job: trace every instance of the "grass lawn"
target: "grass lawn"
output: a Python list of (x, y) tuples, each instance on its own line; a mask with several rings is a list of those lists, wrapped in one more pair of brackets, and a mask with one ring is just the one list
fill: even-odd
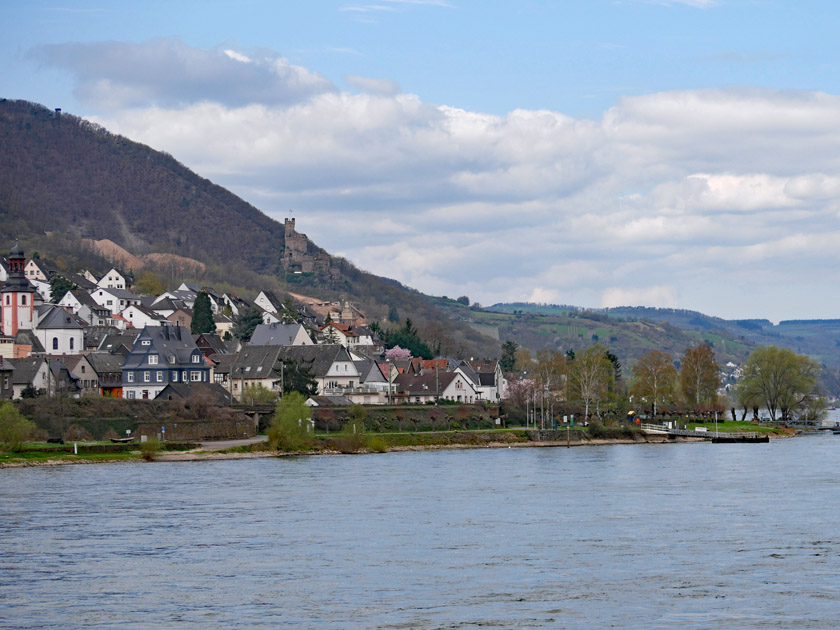
[[(732, 433), (743, 432), (754, 432), (762, 434), (785, 434), (784, 430), (772, 425), (748, 422), (719, 421), (716, 429), (720, 432)], [(715, 431), (715, 422), (708, 422), (706, 423), (688, 423), (688, 429), (692, 430), (696, 427), (705, 427), (710, 433)]]

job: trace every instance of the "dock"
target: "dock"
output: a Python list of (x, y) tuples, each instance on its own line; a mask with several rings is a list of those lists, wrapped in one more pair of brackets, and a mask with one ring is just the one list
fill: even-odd
[(664, 425), (648, 424), (641, 424), (641, 430), (645, 433), (655, 435), (666, 435), (671, 438), (682, 437), (686, 437), (699, 438), (709, 440), (713, 443), (765, 443), (769, 442), (769, 436), (765, 434), (761, 434), (757, 432), (733, 432), (701, 431), (673, 428)]

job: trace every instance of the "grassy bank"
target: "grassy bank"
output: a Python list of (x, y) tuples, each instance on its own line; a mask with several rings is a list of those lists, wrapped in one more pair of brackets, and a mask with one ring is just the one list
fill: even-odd
[(16, 452), (0, 450), (0, 466), (9, 465), (33, 465), (51, 463), (60, 463), (134, 461), (154, 459), (159, 453), (184, 451), (197, 447), (194, 443), (154, 443), (141, 445), (137, 443), (123, 444), (116, 444), (108, 442), (79, 442), (75, 453), (73, 444), (57, 444), (42, 442), (24, 443), (22, 450)]

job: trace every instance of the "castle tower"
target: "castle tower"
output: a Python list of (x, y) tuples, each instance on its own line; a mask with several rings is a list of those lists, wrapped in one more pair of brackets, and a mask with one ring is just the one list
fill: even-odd
[(25, 259), (24, 252), (20, 245), (16, 242), (9, 255), (9, 276), (6, 284), (0, 293), (0, 300), (2, 300), (2, 333), (6, 336), (15, 336), (20, 329), (32, 329), (34, 317), (34, 298), (35, 288), (24, 275)]

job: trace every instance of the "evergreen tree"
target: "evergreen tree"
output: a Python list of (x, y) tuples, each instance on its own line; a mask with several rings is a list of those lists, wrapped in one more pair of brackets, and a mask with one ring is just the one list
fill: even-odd
[(216, 327), (213, 318), (209, 296), (203, 289), (198, 295), (195, 300), (193, 309), (194, 311), (191, 324), (191, 334), (211, 333), (215, 331)]
[(64, 277), (60, 274), (54, 273), (49, 282), (51, 290), (51, 303), (58, 303), (65, 295), (69, 291), (77, 289), (77, 285)]
[(313, 369), (314, 359), (309, 361), (302, 360), (297, 362), (290, 359), (282, 360), (282, 366), (274, 369), (275, 376), (280, 376), (283, 393), (294, 392), (298, 392), (307, 398), (317, 394), (318, 385), (313, 375)]
[(235, 338), (245, 343), (249, 342), (257, 325), (263, 323), (261, 311), (256, 307), (249, 307), (243, 311), (237, 319), (232, 333)]
[(516, 358), (515, 354), (519, 344), (509, 340), (502, 344), (501, 351), (500, 366), (503, 373), (512, 373), (515, 367)]

